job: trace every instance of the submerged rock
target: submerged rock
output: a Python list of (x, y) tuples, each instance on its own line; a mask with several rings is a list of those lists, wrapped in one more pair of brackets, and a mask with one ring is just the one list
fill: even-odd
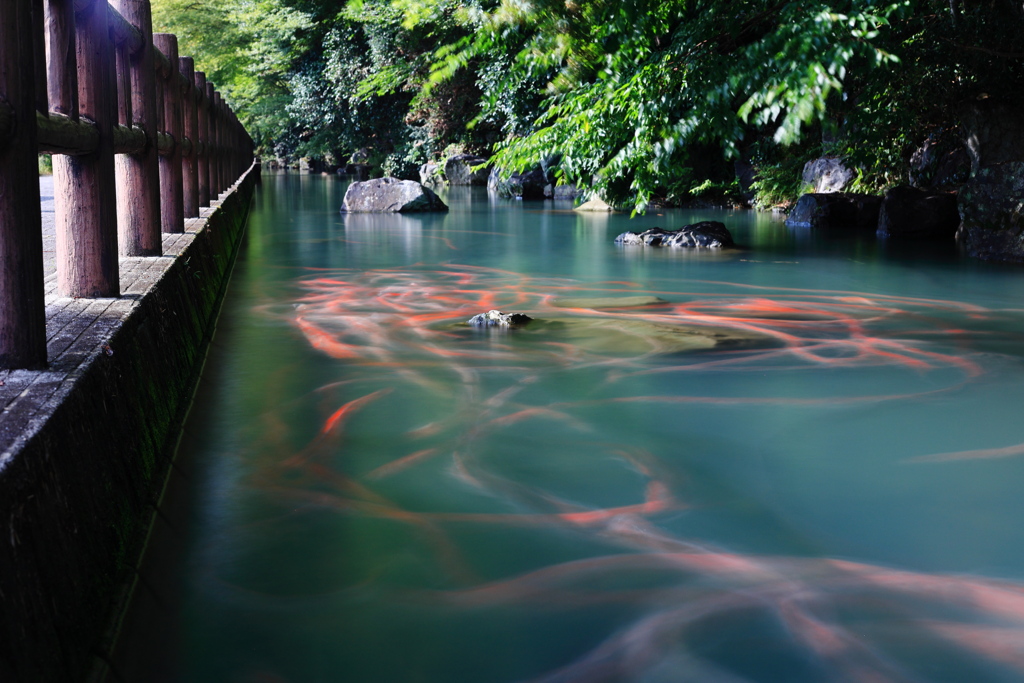
[(626, 297), (595, 297), (561, 298), (552, 300), (550, 305), (561, 308), (581, 308), (594, 309), (640, 307), (665, 304), (669, 302), (659, 297), (639, 295)]
[(622, 317), (578, 317), (535, 320), (516, 335), (517, 343), (532, 343), (547, 344), (552, 341), (571, 344), (587, 352), (612, 355), (665, 354), (763, 348), (773, 348), (779, 345), (778, 340), (766, 334), (751, 330), (723, 326), (675, 325)]
[(731, 235), (723, 223), (716, 221), (703, 221), (698, 223), (686, 226), (675, 231), (668, 231), (657, 227), (638, 233), (628, 232), (618, 235), (615, 239), (615, 244), (694, 248), (722, 248), (734, 245)]
[(362, 182), (354, 182), (349, 186), (344, 199), (342, 211), (349, 212), (368, 212), (377, 213), (447, 211), (448, 207), (433, 191), (418, 182), (393, 178), (381, 178)]
[(528, 323), (533, 319), (523, 314), (512, 313), (510, 314), (504, 314), (497, 310), (491, 310), (486, 313), (482, 313), (472, 317), (467, 322), (470, 326), (477, 327), (516, 327), (524, 325)]

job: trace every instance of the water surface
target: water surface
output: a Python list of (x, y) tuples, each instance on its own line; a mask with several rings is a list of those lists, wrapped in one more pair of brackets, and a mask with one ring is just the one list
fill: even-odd
[[(219, 337), (211, 359), (220, 380), (203, 399), (204, 416), (193, 423), (192, 455), (204, 464), (183, 605), (180, 669), (186, 681), (351, 682), (1019, 680), (1024, 670), (1024, 446), (1023, 278), (1020, 269), (961, 261), (950, 249), (890, 247), (865, 239), (794, 233), (769, 216), (746, 212), (662, 211), (639, 217), (573, 214), (565, 204), (495, 200), (480, 190), (450, 192), (451, 213), (419, 216), (342, 215), (343, 180), (293, 174), (266, 176), (258, 192), (224, 316), (231, 333)], [(614, 235), (657, 225), (671, 229), (703, 219), (723, 220), (744, 249), (700, 253), (615, 247)], [(510, 332), (470, 330), (461, 321), (490, 309), (527, 313), (538, 324)]]

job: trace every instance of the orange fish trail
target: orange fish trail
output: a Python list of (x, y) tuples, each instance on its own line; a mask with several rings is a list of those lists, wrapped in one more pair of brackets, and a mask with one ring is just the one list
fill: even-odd
[(341, 359), (350, 358), (358, 358), (362, 356), (361, 350), (357, 347), (337, 341), (334, 337), (319, 327), (300, 317), (296, 319), (296, 324), (302, 331), (315, 349), (319, 350), (335, 358)]
[(440, 452), (436, 447), (420, 450), (403, 457), (397, 459), (376, 468), (365, 475), (366, 479), (379, 479), (389, 476), (407, 468), (419, 462), (430, 458)]
[(322, 429), (322, 433), (326, 434), (331, 432), (350, 417), (354, 413), (373, 401), (391, 392), (391, 389), (381, 389), (364, 396), (348, 402), (343, 405), (338, 409), (326, 420)]
[(341, 428), (348, 419), (356, 412), (377, 399), (391, 392), (391, 388), (386, 388), (371, 393), (346, 403), (329, 416), (318, 434), (307, 446), (279, 464), (284, 467), (299, 467), (306, 463), (310, 458), (331, 448), (341, 436)]

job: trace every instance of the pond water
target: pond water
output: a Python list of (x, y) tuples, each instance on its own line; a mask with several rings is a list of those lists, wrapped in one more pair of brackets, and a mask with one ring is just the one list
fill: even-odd
[[(268, 173), (257, 194), (210, 364), (219, 380), (204, 384), (203, 411), (189, 423), (188, 455), (201, 463), (175, 664), (183, 681), (307, 682), (806, 681), (844, 680), (1011, 681), (1024, 676), (1024, 270), (961, 260), (950, 249), (888, 247), (873, 240), (793, 232), (770, 216), (747, 212), (663, 210), (640, 217), (575, 214), (570, 204), (498, 200), (481, 190), (450, 191), (451, 212), (424, 216), (339, 214), (346, 184), (336, 177)], [(703, 219), (723, 220), (743, 249), (713, 252), (616, 247), (614, 235), (657, 225), (671, 229)], [(537, 321), (512, 331), (470, 329), (463, 321), (488, 309), (526, 313)]]

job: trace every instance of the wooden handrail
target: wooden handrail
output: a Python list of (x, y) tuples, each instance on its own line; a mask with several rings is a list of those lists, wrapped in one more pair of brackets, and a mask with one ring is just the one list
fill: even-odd
[[(118, 296), (117, 256), (155, 256), (161, 254), (161, 232), (182, 232), (186, 217), (194, 217), (253, 163), (253, 141), (214, 87), (187, 57), (178, 58), (175, 36), (153, 36), (150, 0), (0, 0), (0, 255), (19, 254), (19, 258), (0, 263), (8, 281), (22, 284), (0, 287), (0, 368), (36, 367), (45, 361), (45, 335), (38, 332), (42, 313), (39, 187), (33, 193), (37, 152), (53, 153), (58, 293), (67, 296)], [(114, 165), (115, 154), (126, 161)]]

